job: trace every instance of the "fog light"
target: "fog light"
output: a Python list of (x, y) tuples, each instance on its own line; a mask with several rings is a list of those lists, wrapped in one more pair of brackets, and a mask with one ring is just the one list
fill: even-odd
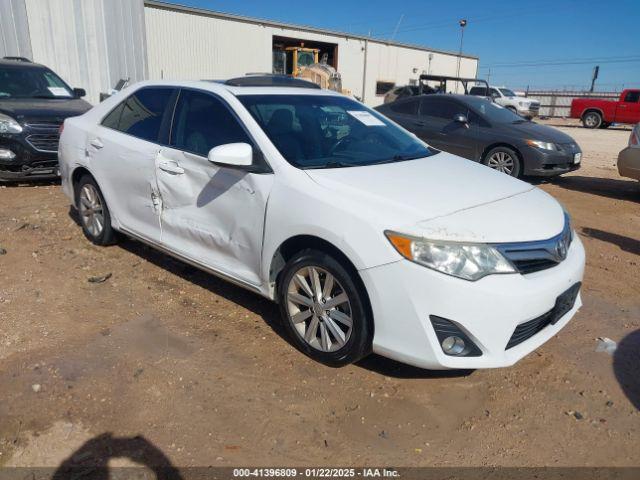
[(10, 150), (6, 149), (1, 149), (0, 147), (0, 160), (12, 160), (16, 157), (15, 153)]
[(459, 337), (455, 336), (449, 336), (443, 340), (441, 345), (445, 353), (449, 355), (459, 355), (464, 352), (465, 348), (465, 343), (463, 339)]
[(455, 323), (447, 319), (433, 315), (429, 316), (438, 340), (445, 355), (465, 357), (477, 357), (482, 355), (482, 351), (475, 344), (473, 340)]

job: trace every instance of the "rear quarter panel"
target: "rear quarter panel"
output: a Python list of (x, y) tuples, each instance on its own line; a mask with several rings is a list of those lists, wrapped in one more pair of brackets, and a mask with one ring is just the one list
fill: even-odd
[(604, 121), (610, 122), (614, 121), (616, 108), (618, 103), (617, 101), (613, 101), (589, 98), (579, 98), (573, 100), (571, 106), (571, 118), (581, 118), (584, 113), (588, 110), (598, 110), (602, 115)]

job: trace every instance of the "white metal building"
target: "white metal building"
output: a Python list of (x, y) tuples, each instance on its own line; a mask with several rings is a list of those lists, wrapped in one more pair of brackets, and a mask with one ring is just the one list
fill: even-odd
[(414, 83), (421, 73), (455, 75), (460, 61), (460, 77), (476, 77), (479, 58), (410, 45), (310, 27), (244, 17), (149, 0), (0, 0), (0, 55), (24, 56), (51, 67), (73, 86), (86, 88), (89, 102), (97, 103), (100, 92), (107, 92), (121, 78), (130, 78), (133, 82), (145, 79), (221, 79), (243, 75), (250, 72), (272, 72), (275, 46), (292, 45), (316, 48), (328, 54), (329, 61), (342, 75), (343, 86), (371, 106), (382, 102), (383, 92), (392, 86)]

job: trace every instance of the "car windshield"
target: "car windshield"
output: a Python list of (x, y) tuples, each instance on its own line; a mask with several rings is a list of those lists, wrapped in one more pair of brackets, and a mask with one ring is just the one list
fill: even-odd
[(505, 88), (500, 88), (499, 90), (501, 91), (503, 95), (509, 97), (513, 97), (517, 96), (512, 90)]
[(492, 101), (492, 100), (481, 97), (465, 96), (465, 100), (469, 106), (486, 119), (493, 123), (525, 123), (527, 120), (508, 109)]
[(10, 66), (2, 65), (0, 68), (0, 100), (8, 98), (69, 98), (73, 97), (73, 92), (60, 77), (51, 71), (45, 68), (39, 68), (31, 66)]
[(435, 153), (415, 137), (397, 126), (380, 114), (369, 109), (360, 103), (344, 97), (329, 95), (242, 95), (238, 97), (285, 159), (294, 166), (303, 169), (349, 167), (360, 166), (423, 158)]

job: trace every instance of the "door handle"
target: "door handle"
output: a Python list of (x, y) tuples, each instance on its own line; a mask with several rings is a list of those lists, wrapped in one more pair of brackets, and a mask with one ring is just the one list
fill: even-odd
[(164, 161), (159, 163), (158, 168), (163, 171), (174, 175), (181, 175), (185, 173), (185, 170), (176, 163), (172, 162)]
[(104, 145), (99, 138), (96, 138), (92, 140), (91, 139), (90, 144), (91, 146), (98, 150), (104, 147)]

